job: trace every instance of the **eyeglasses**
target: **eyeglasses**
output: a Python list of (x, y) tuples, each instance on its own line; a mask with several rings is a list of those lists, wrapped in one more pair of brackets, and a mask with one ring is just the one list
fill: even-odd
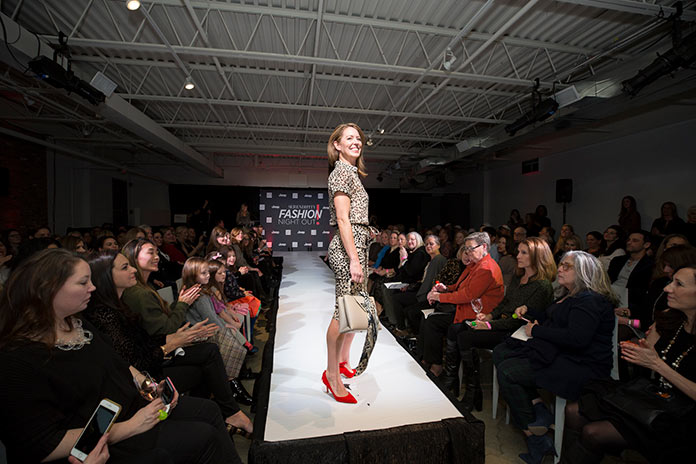
[(481, 244), (480, 244), (473, 247), (465, 247), (464, 250), (465, 253), (470, 253), (474, 251), (477, 248), (483, 245)]
[(563, 270), (566, 271), (567, 271), (574, 268), (574, 265), (570, 263), (565, 262), (561, 262), (558, 267)]

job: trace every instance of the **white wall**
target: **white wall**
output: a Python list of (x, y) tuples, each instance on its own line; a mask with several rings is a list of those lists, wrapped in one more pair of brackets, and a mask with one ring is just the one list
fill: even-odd
[(575, 226), (576, 231), (582, 235), (591, 230), (603, 231), (607, 226), (616, 223), (622, 197), (629, 194), (636, 198), (643, 228), (649, 229), (654, 219), (659, 216), (660, 206), (664, 201), (674, 201), (682, 218), (686, 217), (686, 209), (696, 201), (696, 120), (688, 120), (675, 125), (643, 132), (539, 159), (540, 172), (529, 175), (521, 175), (521, 162), (489, 171), (490, 191), (488, 195), (490, 207), (484, 212), (485, 220), (499, 225), (507, 221), (511, 209), (516, 208), (523, 214), (534, 211), (537, 204), (545, 204), (549, 210), (549, 216), (557, 232), (562, 224), (562, 205), (555, 202), (555, 180), (561, 178), (571, 178), (573, 182), (573, 201), (567, 206), (567, 222)]
[[(89, 227), (113, 221), (112, 192), (112, 178), (128, 181), (128, 197), (129, 221), (131, 225), (146, 223), (157, 225), (169, 224), (170, 219), (169, 193), (167, 184), (150, 179), (128, 174), (123, 174), (118, 170), (104, 167), (58, 154), (49, 151), (47, 155), (48, 209), (49, 224), (52, 220), (54, 198), (53, 191), (55, 178), (55, 218), (54, 231), (59, 235), (64, 234), (67, 227)], [(54, 174), (54, 156), (55, 158), (55, 177)]]

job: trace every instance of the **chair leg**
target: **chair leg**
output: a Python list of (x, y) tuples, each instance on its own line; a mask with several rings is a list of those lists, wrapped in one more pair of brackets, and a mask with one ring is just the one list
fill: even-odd
[(554, 444), (557, 454), (554, 460), (554, 464), (557, 464), (560, 458), (562, 446), (563, 434), (565, 415), (566, 399), (556, 396), (555, 401), (555, 419), (554, 440)]
[(499, 397), (499, 387), (497, 377), (497, 370), (494, 364), (493, 366), (492, 387), (492, 418), (495, 419), (497, 418), (498, 403)]

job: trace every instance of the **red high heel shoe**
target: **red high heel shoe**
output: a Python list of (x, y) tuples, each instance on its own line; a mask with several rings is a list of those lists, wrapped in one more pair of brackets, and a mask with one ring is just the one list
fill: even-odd
[(357, 371), (353, 369), (349, 369), (347, 366), (347, 362), (341, 362), (339, 365), (339, 370), (342, 375), (347, 378), (351, 378), (355, 376), (356, 372)]
[(354, 404), (358, 401), (349, 393), (342, 397), (336, 396), (336, 395), (330, 385), (327, 378), (326, 371), (324, 371), (322, 375), (322, 381), (327, 389), (327, 393), (331, 392), (331, 394), (337, 402)]

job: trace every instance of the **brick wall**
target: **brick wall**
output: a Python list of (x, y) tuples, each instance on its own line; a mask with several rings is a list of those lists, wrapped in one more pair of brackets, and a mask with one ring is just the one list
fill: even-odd
[(8, 169), (8, 196), (0, 196), (0, 230), (11, 228), (19, 229), (25, 237), (29, 230), (48, 223), (47, 210), (47, 198), (46, 159), (45, 148), (20, 140), (2, 135), (0, 135), (0, 167)]

